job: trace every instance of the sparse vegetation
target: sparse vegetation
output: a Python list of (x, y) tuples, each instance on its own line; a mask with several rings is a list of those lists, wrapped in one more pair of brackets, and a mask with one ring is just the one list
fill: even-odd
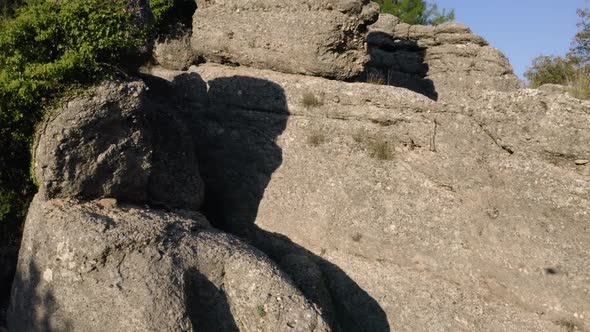
[(371, 139), (367, 141), (369, 150), (372, 157), (381, 160), (391, 160), (393, 156), (393, 153), (389, 143), (382, 135), (378, 134)]
[(45, 109), (53, 104), (61, 97), (81, 87), (90, 85), (104, 78), (115, 76), (123, 72), (129, 60), (145, 42), (149, 27), (141, 27), (134, 23), (134, 11), (128, 9), (128, 1), (119, 0), (105, 1), (94, 0), (42, 1), (9, 1), (10, 8), (5, 10), (4, 18), (0, 21), (0, 112), (0, 246), (18, 245), (22, 223), (29, 203), (36, 188), (29, 172), (31, 158), (29, 150), (31, 146), (35, 126), (43, 116)]
[(319, 107), (323, 105), (323, 101), (314, 94), (315, 93), (309, 92), (307, 92), (303, 94), (302, 99), (302, 103), (304, 107), (308, 108)]
[(357, 143), (361, 143), (365, 142), (368, 138), (368, 133), (365, 129), (361, 128), (360, 128), (352, 134), (352, 136), (353, 140)]
[(366, 82), (371, 84), (380, 85), (385, 85), (386, 82), (384, 78), (380, 75), (376, 73), (370, 72), (372, 73), (367, 74), (367, 77)]
[(544, 84), (565, 84), (575, 76), (576, 72), (576, 68), (574, 60), (556, 56), (540, 56), (533, 59), (532, 64), (524, 74), (532, 88), (536, 88)]
[(590, 100), (590, 71), (581, 71), (575, 75), (568, 83), (568, 93), (572, 96), (578, 99), (586, 100)]
[(380, 160), (391, 160), (393, 157), (393, 151), (390, 142), (380, 133), (371, 134), (367, 131), (363, 129), (359, 129), (351, 136), (356, 143), (363, 144), (368, 151), (371, 157)]
[(320, 145), (326, 142), (327, 138), (323, 129), (321, 128), (314, 128), (309, 130), (307, 137), (307, 141), (310, 145), (315, 147)]
[(351, 237), (354, 242), (360, 242), (360, 241), (362, 238), (362, 234), (358, 233), (354, 233)]
[(262, 305), (258, 305), (256, 308), (257, 315), (262, 318), (266, 316), (266, 312), (263, 306)]
[(533, 60), (531, 65), (524, 74), (528, 81), (530, 87), (536, 88), (544, 84), (557, 84), (566, 85), (569, 94), (578, 99), (590, 99), (590, 9), (586, 8), (577, 10), (580, 20), (577, 25), (581, 29), (576, 35), (573, 40), (571, 49), (565, 57), (555, 56), (541, 56), (537, 57)]
[(565, 329), (565, 331), (570, 332), (582, 331), (578, 325), (573, 321), (568, 319), (561, 319), (554, 321), (555, 324)]

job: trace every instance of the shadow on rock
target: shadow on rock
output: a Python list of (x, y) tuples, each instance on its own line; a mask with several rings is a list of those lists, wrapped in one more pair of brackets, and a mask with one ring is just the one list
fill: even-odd
[(266, 80), (250, 77), (235, 76), (214, 79), (208, 82), (209, 91), (204, 90), (206, 85), (196, 73), (178, 75), (173, 82), (174, 93), (166, 97), (183, 101), (183, 116), (193, 135), (201, 173), (206, 186), (204, 213), (214, 226), (248, 240), (252, 244), (262, 250), (287, 272), (306, 297), (320, 307), (325, 317), (337, 331), (390, 331), (386, 314), (376, 301), (338, 267), (293, 242), (285, 236), (260, 229), (255, 223), (260, 203), (273, 173), (282, 163), (282, 150), (276, 143), (276, 138), (285, 130), (289, 115), (285, 93), (279, 85)]
[[(17, 302), (22, 308), (16, 308), (13, 303), (8, 313), (9, 323), (9, 331), (29, 331), (33, 332), (58, 331), (71, 331), (72, 329), (70, 322), (61, 318), (56, 320), (52, 318), (57, 310), (55, 298), (52, 292), (48, 290), (39, 289), (39, 286), (42, 282), (42, 273), (34, 263), (30, 261), (26, 269), (18, 268), (25, 273), (17, 273), (14, 278), (13, 285), (13, 293), (24, 294), (35, 294), (32, 296), (24, 298)], [(20, 319), (9, 319), (14, 312), (25, 313), (29, 317), (20, 317)], [(48, 274), (45, 278), (51, 278)]]
[(425, 48), (418, 45), (416, 41), (408, 39), (395, 39), (383, 32), (371, 32), (367, 37), (367, 42), (369, 46), (369, 50), (370, 60), (359, 80), (370, 83), (395, 86), (405, 88), (424, 95), (433, 100), (438, 100), (438, 95), (433, 81), (426, 78), (429, 70), (429, 66), (425, 61)]
[(187, 311), (188, 311), (193, 325), (203, 331), (212, 331), (239, 332), (239, 329), (234, 319), (226, 296), (223, 290), (217, 287), (202, 274), (198, 271), (194, 269), (187, 273), (186, 284)]

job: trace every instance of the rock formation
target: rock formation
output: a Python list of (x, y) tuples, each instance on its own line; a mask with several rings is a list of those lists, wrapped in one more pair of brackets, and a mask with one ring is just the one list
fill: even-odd
[[(197, 212), (202, 200), (203, 188), (193, 150), (173, 112), (148, 99), (146, 86), (140, 81), (124, 83), (105, 83), (84, 96), (73, 99), (57, 110), (41, 131), (35, 157), (35, 171), (41, 187), (29, 210), (11, 300), (8, 322), (10, 331), (190, 331), (194, 329), (206, 331), (274, 331), (291, 329), (295, 331), (327, 331), (328, 327), (317, 307), (310, 303), (283, 272), (262, 253), (234, 237), (211, 228), (205, 218)], [(180, 210), (155, 209), (149, 205)]]
[(437, 98), (439, 94), (446, 94), (449, 90), (454, 91), (473, 90), (485, 90), (513, 91), (519, 88), (519, 80), (513, 73), (512, 68), (506, 57), (498, 50), (492, 47), (480, 36), (472, 33), (469, 28), (459, 23), (446, 23), (436, 26), (411, 25), (401, 22), (393, 15), (381, 14), (378, 21), (369, 27), (368, 39), (370, 59), (365, 75), (368, 81), (379, 81), (385, 84), (409, 88), (433, 98)]
[[(526, 331), (587, 330), (590, 326), (590, 229), (590, 102), (574, 99), (554, 89), (520, 89), (505, 56), (457, 22), (436, 27), (408, 26), (385, 14), (367, 32), (365, 26), (375, 21), (375, 7), (363, 0), (200, 1), (194, 17), (191, 50), (169, 59), (168, 68), (187, 68), (191, 54), (229, 65), (208, 63), (178, 71), (155, 67), (134, 80), (106, 82), (56, 109), (38, 131), (34, 168), (40, 189), (28, 213), (9, 313), (9, 327), (15, 331), (107, 330), (136, 331), (468, 331)], [(354, 79), (363, 72), (389, 73), (386, 84), (350, 83), (325, 78)], [(368, 53), (362, 47), (367, 37)]]
[(297, 270), (310, 270), (317, 266), (326, 286), (339, 325), (346, 331), (410, 331), (447, 330), (552, 331), (565, 324), (583, 329), (589, 325), (586, 261), (590, 260), (587, 221), (590, 208), (590, 103), (538, 90), (521, 90), (512, 92), (480, 91), (479, 100), (468, 98), (437, 102), (402, 88), (359, 83), (346, 83), (253, 69), (203, 65), (186, 72), (154, 72), (178, 84), (175, 75), (192, 75), (208, 83), (209, 107), (199, 111), (188, 106), (186, 122), (193, 128), (207, 199), (203, 210), (214, 225), (248, 239), (287, 271), (293, 263), (281, 263), (281, 259), (293, 254), (313, 263), (289, 271), (305, 294), (305, 278), (297, 278)]
[(348, 79), (360, 74), (367, 59), (364, 45), (365, 41), (366, 26), (377, 19), (378, 5), (368, 0), (270, 0), (250, 1), (246, 0), (232, 1), (215, 0), (199, 2), (199, 7), (195, 14), (193, 23), (192, 46), (196, 54), (210, 61), (234, 63), (247, 66), (270, 69), (282, 72), (322, 76), (337, 79)]

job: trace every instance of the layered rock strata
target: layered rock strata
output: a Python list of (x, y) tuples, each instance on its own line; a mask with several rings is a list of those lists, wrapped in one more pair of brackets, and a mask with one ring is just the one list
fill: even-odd
[(342, 79), (349, 79), (361, 73), (367, 60), (365, 47), (366, 27), (377, 19), (378, 5), (368, 0), (289, 0), (231, 1), (215, 0), (200, 2), (194, 17), (191, 44), (196, 54), (209, 61), (225, 62), (289, 73), (294, 73)]
[[(159, 72), (162, 76), (194, 93), (200, 85), (208, 96), (208, 107), (185, 106), (186, 123), (193, 129), (201, 173), (208, 189), (203, 211), (214, 225), (246, 238), (280, 264), (314, 303), (323, 303), (318, 278), (326, 287), (337, 323), (345, 331), (401, 331), (458, 330), (553, 331), (567, 325), (583, 330), (590, 326), (588, 270), (590, 235), (587, 222), (590, 209), (590, 103), (538, 90), (521, 90), (513, 92), (481, 91), (477, 98), (455, 98), (439, 103), (405, 89), (361, 83), (347, 83), (254, 69), (204, 65), (185, 73)], [(283, 257), (300, 257), (289, 262), (281, 262)]]
[(437, 98), (439, 94), (445, 94), (449, 91), (476, 90), (514, 91), (520, 87), (519, 79), (514, 75), (508, 59), (498, 50), (489, 45), (482, 37), (471, 32), (469, 28), (462, 24), (453, 22), (434, 26), (412, 25), (401, 22), (397, 17), (387, 14), (381, 14), (378, 21), (369, 27), (368, 40), (370, 59), (365, 76), (370, 81), (377, 81), (390, 85), (405, 87), (424, 94), (432, 98)]

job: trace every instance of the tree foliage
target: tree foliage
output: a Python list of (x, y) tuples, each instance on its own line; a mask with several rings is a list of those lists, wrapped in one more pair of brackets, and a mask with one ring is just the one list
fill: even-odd
[(391, 14), (399, 18), (403, 22), (411, 24), (435, 25), (454, 20), (455, 16), (454, 10), (447, 11), (446, 9), (439, 10), (438, 5), (435, 3), (428, 4), (425, 0), (375, 0), (380, 6), (381, 12)]
[(90, 84), (113, 74), (123, 67), (126, 57), (134, 53), (145, 40), (147, 29), (137, 27), (132, 20), (133, 13), (125, 0), (79, 0), (57, 1), (27, 0), (21, 8), (10, 7), (11, 14), (0, 21), (0, 109), (0, 241), (7, 241), (6, 236), (20, 226), (27, 207), (35, 188), (29, 172), (30, 160), (30, 149), (36, 123), (42, 118), (45, 108), (58, 98), (76, 87)]
[(590, 64), (590, 11), (589, 7), (584, 9), (578, 9), (577, 12), (580, 19), (577, 25), (581, 30), (575, 35), (570, 53), (570, 55), (576, 58), (581, 64), (586, 65)]
[(193, 0), (150, 0), (149, 2), (154, 18), (155, 29), (159, 35), (164, 34), (164, 35), (174, 33), (179, 27), (174, 25), (181, 25), (181, 30), (186, 29), (192, 25), (192, 16), (196, 9), (196, 2)]
[(528, 80), (531, 87), (536, 88), (544, 84), (565, 84), (575, 76), (576, 72), (576, 68), (572, 59), (556, 56), (540, 56), (533, 59), (532, 63), (528, 70), (524, 74), (525, 78)]
[(570, 94), (580, 99), (590, 99), (590, 9), (585, 8), (576, 10), (580, 19), (577, 25), (580, 29), (573, 39), (571, 48), (565, 57), (555, 56), (541, 56), (537, 57), (533, 60), (531, 65), (524, 74), (532, 88), (535, 88), (548, 83), (567, 85)]

